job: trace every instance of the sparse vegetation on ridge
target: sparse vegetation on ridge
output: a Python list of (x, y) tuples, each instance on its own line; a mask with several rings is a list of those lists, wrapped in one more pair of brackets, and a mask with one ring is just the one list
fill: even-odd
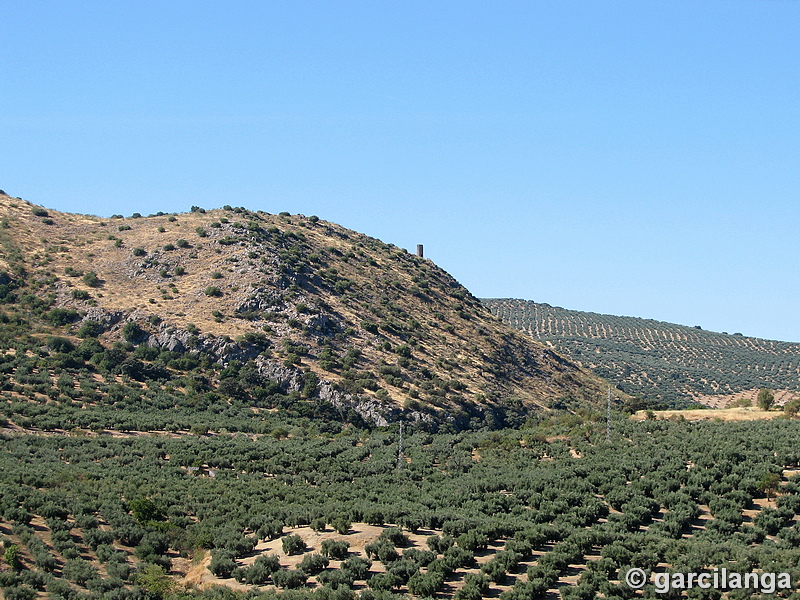
[[(41, 331), (49, 335), (73, 336), (88, 318), (102, 325), (96, 339), (103, 351), (121, 355), (119, 364), (93, 357), (99, 349), (75, 359), (76, 369), (106, 369), (110, 375), (127, 375), (143, 385), (141, 396), (161, 393), (174, 398), (170, 411), (184, 404), (181, 396), (196, 398), (199, 387), (184, 380), (195, 375), (184, 365), (234, 362), (259, 374), (254, 380), (212, 376), (203, 393), (221, 394), (223, 403), (237, 400), (259, 409), (266, 380), (277, 381), (282, 395), (297, 393), (307, 402), (356, 405), (362, 417), (383, 422), (396, 411), (413, 411), (421, 418), (450, 422), (458, 428), (493, 419), (499, 426), (505, 418), (522, 419), (528, 410), (551, 406), (590, 405), (601, 397), (604, 383), (551, 351), (500, 324), (467, 290), (428, 260), (322, 220), (287, 214), (274, 215), (233, 207), (174, 215), (122, 218), (115, 239), (124, 241), (121, 248), (108, 239), (102, 219), (47, 210), (58, 225), (56, 239), (50, 240), (27, 202), (15, 205), (0, 196), (0, 212), (16, 227), (6, 230), (7, 260), (14, 258), (27, 275), (13, 280), (26, 289), (17, 298), (35, 297), (38, 308), (19, 302), (9, 304), (9, 311), (35, 329), (43, 318), (59, 330)], [(121, 329), (134, 320), (142, 335), (126, 337)], [(97, 385), (99, 397), (107, 398), (111, 378)], [(165, 243), (159, 226), (174, 233), (176, 243)], [(56, 393), (52, 403), (70, 411)], [(206, 236), (188, 238), (201, 227)], [(128, 370), (126, 360), (143, 364)]]

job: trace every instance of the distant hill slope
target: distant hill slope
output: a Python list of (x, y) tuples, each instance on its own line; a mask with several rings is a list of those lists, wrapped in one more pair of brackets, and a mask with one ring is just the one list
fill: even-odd
[[(65, 336), (72, 345), (84, 345), (95, 336), (106, 353), (116, 344), (120, 356), (104, 358), (88, 349), (76, 368), (98, 371), (109, 385), (127, 383), (112, 376), (125, 376), (145, 382), (146, 395), (160, 393), (197, 406), (207, 397), (224, 406), (250, 406), (262, 415), (286, 408), (329, 404), (354, 410), (366, 420), (382, 423), (402, 409), (415, 418), (467, 422), (510, 407), (520, 412), (552, 405), (590, 402), (601, 396), (604, 384), (596, 376), (495, 319), (483, 305), (447, 273), (428, 260), (316, 217), (258, 212), (228, 206), (208, 211), (196, 207), (186, 214), (102, 218), (57, 212), (0, 194), (0, 269), (8, 274), (4, 280), (6, 322), (23, 319), (42, 345), (49, 335)], [(27, 389), (22, 381), (12, 378), (18, 396), (30, 392), (60, 399), (58, 391)], [(13, 373), (39, 369), (36, 365), (13, 364), (6, 371)], [(27, 346), (18, 348), (16, 361), (22, 361), (19, 352), (38, 351)], [(49, 358), (59, 353), (51, 347), (41, 352)]]
[(710, 404), (712, 396), (728, 396), (763, 387), (800, 392), (800, 344), (765, 340), (735, 334), (731, 335), (646, 319), (614, 316), (570, 310), (530, 301), (511, 299), (485, 299), (483, 304), (506, 323), (546, 343), (630, 393), (645, 399), (659, 400), (678, 407), (699, 398)]

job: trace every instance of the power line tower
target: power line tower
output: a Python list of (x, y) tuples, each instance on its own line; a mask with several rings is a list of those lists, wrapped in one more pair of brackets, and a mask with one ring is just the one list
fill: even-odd
[(404, 461), (403, 446), (403, 421), (400, 421), (399, 439), (398, 448), (397, 470), (399, 471), (402, 470)]

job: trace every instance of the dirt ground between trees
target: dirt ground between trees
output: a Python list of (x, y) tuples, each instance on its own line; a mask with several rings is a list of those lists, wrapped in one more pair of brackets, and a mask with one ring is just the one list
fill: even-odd
[[(746, 421), (771, 419), (785, 415), (782, 411), (777, 410), (765, 411), (753, 408), (732, 408), (728, 409), (715, 409), (681, 410), (652, 411), (656, 418), (661, 419), (671, 419), (683, 417), (684, 419), (693, 421), (700, 420)], [(630, 417), (633, 420), (646, 420), (648, 411), (638, 411)]]

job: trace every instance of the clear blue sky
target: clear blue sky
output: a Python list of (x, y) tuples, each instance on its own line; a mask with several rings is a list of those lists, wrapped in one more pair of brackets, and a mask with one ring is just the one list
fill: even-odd
[(519, 297), (574, 309), (643, 317), (786, 341), (800, 341), (800, 239), (800, 4), (797, 0), (653, 1), (322, 1), (138, 2), (9, 0), (0, 3), (0, 189), (58, 210), (102, 215), (183, 211), (226, 204), (268, 211), (313, 214), (409, 249), (424, 242), (427, 255), (481, 297)]

